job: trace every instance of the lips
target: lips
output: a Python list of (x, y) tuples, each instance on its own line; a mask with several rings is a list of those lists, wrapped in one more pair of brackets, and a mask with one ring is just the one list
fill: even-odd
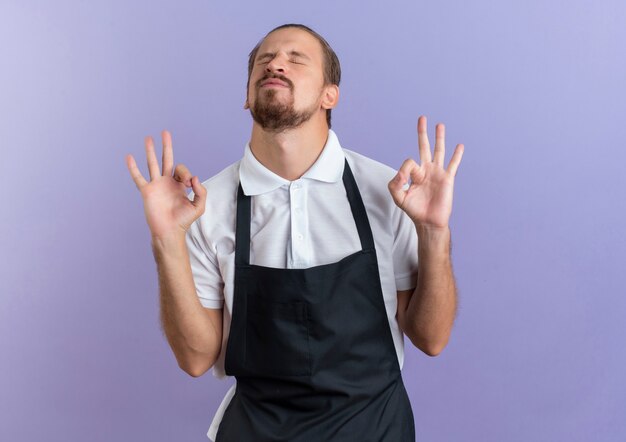
[(269, 79), (265, 81), (261, 84), (261, 87), (270, 87), (277, 86), (284, 87), (288, 87), (287, 83), (284, 82), (280, 80), (273, 78), (274, 79)]

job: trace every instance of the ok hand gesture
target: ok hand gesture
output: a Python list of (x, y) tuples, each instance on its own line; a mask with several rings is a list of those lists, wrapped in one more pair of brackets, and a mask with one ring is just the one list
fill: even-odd
[[(199, 180), (197, 176), (192, 176), (188, 169), (182, 164), (177, 165), (172, 178), (173, 158), (173, 152), (171, 135), (167, 130), (162, 131), (163, 146), (162, 161), (163, 169), (161, 174), (152, 139), (149, 135), (145, 139), (145, 146), (148, 166), (151, 181), (147, 182), (140, 172), (132, 155), (125, 155), (126, 163), (132, 177), (143, 198), (145, 215), (153, 238), (163, 238), (173, 235), (184, 235), (194, 221), (205, 212), (206, 190)], [(189, 200), (186, 193), (187, 187), (192, 187), (194, 194), (193, 202)]]
[[(436, 141), (434, 151), (434, 159), (432, 159), (427, 133), (426, 116), (421, 116), (418, 120), (418, 133), (419, 153), (421, 165), (416, 163), (412, 158), (405, 160), (395, 177), (389, 182), (388, 187), (394, 201), (398, 206), (408, 214), (417, 227), (433, 229), (447, 228), (452, 208), (454, 178), (461, 160), (464, 148), (463, 144), (458, 144), (447, 168), (444, 170), (444, 148), (445, 128), (443, 124), (437, 124), (436, 129)], [(408, 182), (410, 177), (411, 183), (407, 190), (403, 190), (403, 186)]]

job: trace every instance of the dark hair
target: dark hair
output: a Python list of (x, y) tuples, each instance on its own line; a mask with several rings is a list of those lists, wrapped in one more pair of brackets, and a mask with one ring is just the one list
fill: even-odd
[[(248, 79), (246, 89), (248, 89), (255, 58), (258, 51), (265, 38), (274, 31), (284, 28), (292, 27), (301, 29), (307, 31), (319, 41), (322, 47), (323, 55), (323, 63), (324, 85), (333, 84), (339, 86), (341, 75), (341, 70), (339, 61), (337, 55), (325, 39), (320, 35), (307, 26), (300, 24), (295, 24), (291, 23), (282, 25), (275, 28), (266, 34), (256, 45), (249, 54), (248, 69)], [(328, 127), (331, 127), (331, 109), (327, 109), (326, 112)]]

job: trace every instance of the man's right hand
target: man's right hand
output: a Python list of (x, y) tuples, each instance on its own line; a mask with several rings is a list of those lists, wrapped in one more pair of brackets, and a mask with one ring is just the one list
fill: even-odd
[[(197, 176), (192, 176), (188, 169), (182, 164), (177, 165), (172, 177), (173, 159), (173, 152), (171, 135), (167, 130), (162, 131), (163, 146), (162, 163), (163, 169), (161, 174), (151, 135), (145, 138), (145, 147), (148, 167), (151, 181), (147, 182), (140, 172), (132, 155), (128, 154), (125, 158), (127, 166), (134, 181), (142, 196), (146, 218), (153, 238), (164, 238), (174, 235), (184, 235), (194, 221), (204, 213), (206, 200), (206, 190), (199, 180)], [(186, 190), (190, 186), (195, 194), (192, 202), (188, 199)]]

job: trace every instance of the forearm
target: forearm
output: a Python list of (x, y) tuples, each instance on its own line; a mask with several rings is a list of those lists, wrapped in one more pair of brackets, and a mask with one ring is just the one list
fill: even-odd
[(435, 230), (422, 228), (417, 225), (418, 243), (418, 276), (417, 285), (408, 305), (406, 314), (411, 333), (411, 338), (415, 345), (433, 355), (438, 354), (447, 344), (451, 331), (456, 313), (457, 302), (456, 287), (453, 274), (450, 255), (451, 235), (449, 228)]
[(221, 330), (217, 330), (217, 324), (213, 324), (206, 313), (197, 296), (192, 274), (189, 257), (184, 235), (178, 235), (168, 238), (152, 238), (152, 247), (158, 271), (160, 304), (160, 315), (161, 325), (181, 369), (189, 373), (197, 371), (197, 367), (210, 366), (217, 359), (221, 343)]

